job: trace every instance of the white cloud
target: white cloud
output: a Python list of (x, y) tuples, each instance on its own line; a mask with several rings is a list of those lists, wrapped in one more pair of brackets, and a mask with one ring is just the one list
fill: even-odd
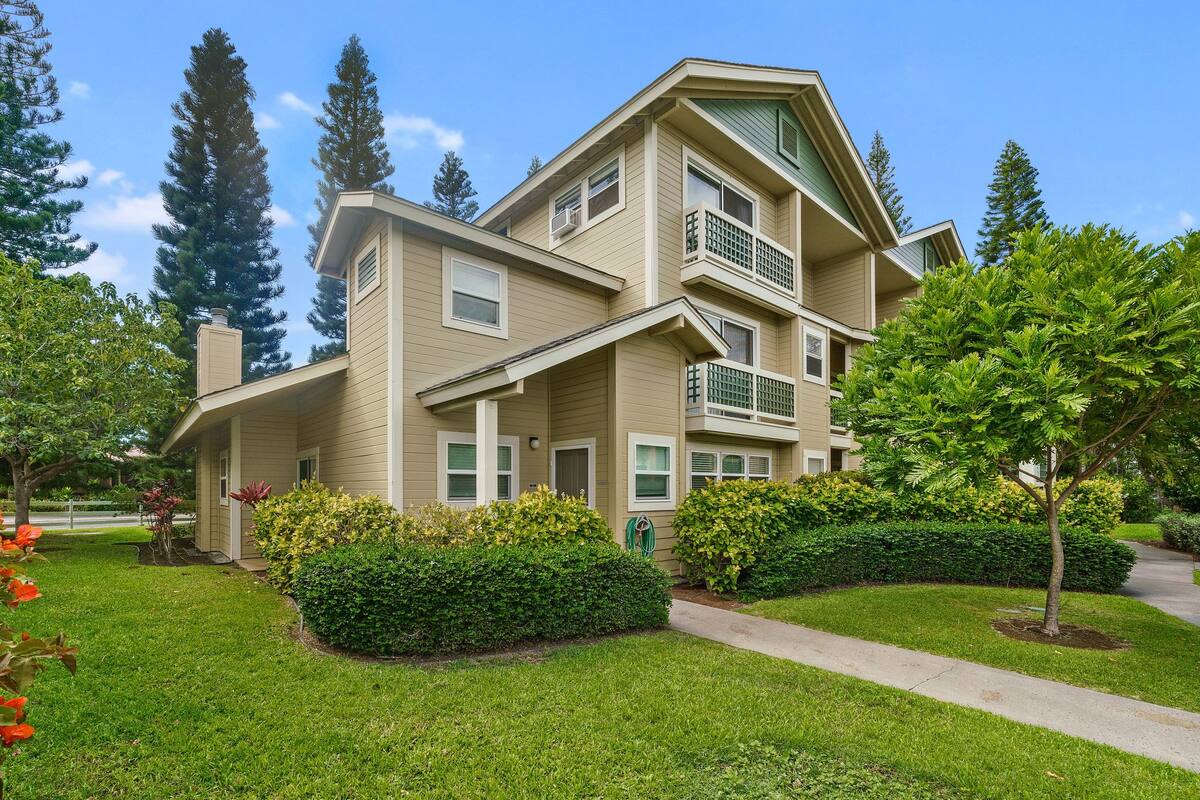
[(441, 126), (429, 117), (399, 114), (385, 116), (384, 125), (388, 136), (404, 149), (412, 149), (420, 144), (422, 137), (430, 137), (441, 150), (460, 150), (465, 142), (462, 132)]
[(124, 178), (124, 173), (119, 170), (109, 168), (102, 171), (97, 177), (97, 181), (100, 185), (105, 186), (111, 185)]
[(58, 179), (66, 181), (73, 180), (81, 176), (89, 176), (94, 172), (95, 168), (91, 162), (85, 159), (69, 161), (63, 164), (58, 170)]
[(272, 205), (267, 209), (267, 214), (274, 222), (276, 226), (282, 228), (295, 226), (297, 222), (293, 215), (285, 209)]
[(280, 123), (277, 118), (266, 112), (254, 112), (254, 118), (257, 129), (264, 130), (276, 129), (280, 127)]
[(110, 282), (120, 286), (129, 284), (133, 277), (128, 270), (128, 259), (122, 254), (108, 251), (103, 248), (97, 248), (88, 259), (72, 267), (63, 270), (64, 274), (81, 273), (88, 275), (94, 282)]
[(309, 114), (315, 114), (317, 109), (303, 100), (294, 93), (290, 91), (286, 91), (279, 95), (279, 102), (286, 107), (293, 110), (302, 111)]
[(89, 99), (91, 88), (89, 84), (79, 81), (70, 81), (68, 88), (68, 92), (71, 96), (83, 99)]
[(1185, 229), (1192, 229), (1195, 225), (1196, 219), (1194, 215), (1185, 210), (1180, 210), (1178, 216), (1178, 226)]
[(169, 218), (164, 208), (161, 195), (155, 191), (144, 195), (122, 195), (85, 207), (80, 224), (101, 229), (114, 230), (146, 230), (155, 223), (163, 224), (169, 222)]

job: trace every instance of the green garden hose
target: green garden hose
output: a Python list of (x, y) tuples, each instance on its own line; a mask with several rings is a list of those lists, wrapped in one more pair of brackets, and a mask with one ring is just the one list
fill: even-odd
[(625, 530), (627, 551), (639, 550), (645, 557), (650, 557), (654, 551), (655, 543), (655, 527), (647, 515), (643, 514), (628, 520)]

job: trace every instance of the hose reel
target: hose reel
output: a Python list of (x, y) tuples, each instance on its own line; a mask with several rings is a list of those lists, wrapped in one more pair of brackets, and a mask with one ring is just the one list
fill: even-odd
[(630, 551), (638, 550), (646, 557), (650, 557), (654, 551), (655, 543), (655, 529), (653, 523), (645, 513), (628, 520), (625, 530), (626, 536), (626, 548)]

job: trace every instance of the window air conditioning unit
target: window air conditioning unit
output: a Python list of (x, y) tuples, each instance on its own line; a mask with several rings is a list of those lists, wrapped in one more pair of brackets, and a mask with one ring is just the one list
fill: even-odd
[(562, 210), (553, 216), (551, 222), (551, 232), (553, 235), (560, 236), (577, 228), (579, 224), (581, 208), (577, 206)]

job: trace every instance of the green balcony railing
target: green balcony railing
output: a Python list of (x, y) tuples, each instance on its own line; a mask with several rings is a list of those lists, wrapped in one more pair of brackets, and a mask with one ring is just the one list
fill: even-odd
[(766, 417), (773, 421), (795, 420), (795, 382), (791, 378), (729, 361), (719, 360), (687, 367), (686, 381), (688, 407), (695, 413), (710, 413), (714, 412), (751, 418)]
[(790, 294), (795, 291), (795, 257), (790, 251), (758, 233), (738, 220), (705, 204), (696, 204), (684, 211), (685, 264), (705, 257), (711, 256), (759, 281)]

